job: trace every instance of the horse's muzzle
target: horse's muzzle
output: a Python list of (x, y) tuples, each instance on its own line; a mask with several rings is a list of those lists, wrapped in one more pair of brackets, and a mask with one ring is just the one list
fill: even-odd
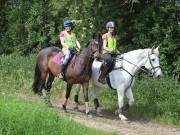
[(155, 69), (155, 72), (153, 74), (153, 78), (156, 79), (160, 79), (163, 75), (160, 67), (158, 67), (156, 71)]

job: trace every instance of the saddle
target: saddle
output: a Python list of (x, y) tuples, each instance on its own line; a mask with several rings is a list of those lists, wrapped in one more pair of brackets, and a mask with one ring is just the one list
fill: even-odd
[(102, 62), (108, 66), (108, 72), (107, 70), (108, 73), (112, 71), (115, 65), (115, 59), (117, 55), (113, 54), (106, 53), (102, 55), (101, 58), (98, 59), (98, 61)]
[[(120, 54), (117, 53), (113, 54), (108, 54), (111, 56), (111, 60), (108, 62), (110, 62), (108, 72), (107, 70), (106, 81), (109, 87), (110, 88), (114, 90), (116, 90), (116, 89), (112, 87), (111, 82), (109, 75), (110, 72), (114, 70), (116, 59), (116, 58), (119, 54), (120, 58), (119, 56), (121, 62), (122, 62), (123, 56), (123, 54)], [(122, 65), (121, 64), (121, 66), (122, 66)]]
[[(56, 54), (53, 58), (53, 62), (55, 62), (57, 64), (61, 64), (61, 62), (64, 57), (64, 56), (63, 52), (60, 52)], [(68, 65), (71, 60), (77, 56), (77, 52), (73, 50), (70, 49), (71, 54), (67, 64)]]

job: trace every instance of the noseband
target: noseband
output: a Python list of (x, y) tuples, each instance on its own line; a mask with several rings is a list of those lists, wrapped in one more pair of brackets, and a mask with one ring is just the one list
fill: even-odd
[(150, 71), (153, 71), (152, 75), (153, 75), (159, 70), (155, 70), (158, 68), (161, 69), (161, 66), (153, 66), (152, 62), (150, 58), (150, 54), (151, 55), (155, 53), (150, 53), (152, 54), (148, 53), (148, 57), (151, 67)]

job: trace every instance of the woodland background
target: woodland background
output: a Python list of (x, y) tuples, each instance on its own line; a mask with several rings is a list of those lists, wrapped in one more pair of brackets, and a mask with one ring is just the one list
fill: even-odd
[(63, 21), (66, 19), (72, 19), (74, 23), (74, 30), (82, 46), (86, 43), (91, 36), (93, 32), (98, 32), (102, 34), (106, 31), (105, 26), (108, 20), (116, 21), (117, 29), (119, 50), (122, 52), (126, 52), (132, 50), (142, 48), (147, 48), (160, 45), (160, 59), (164, 74), (173, 77), (178, 81), (180, 78), (180, 8), (180, 0), (0, 0), (0, 54), (10, 54), (14, 53), (22, 55), (28, 55), (32, 53), (36, 53), (41, 49), (53, 45), (61, 47), (58, 36), (59, 32), (63, 30)]

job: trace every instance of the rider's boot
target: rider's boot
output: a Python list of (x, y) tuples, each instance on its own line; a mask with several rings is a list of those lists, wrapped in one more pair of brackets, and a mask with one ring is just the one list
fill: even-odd
[(98, 79), (99, 82), (103, 84), (106, 84), (106, 77), (108, 72), (108, 68), (106, 64), (102, 64), (101, 69), (101, 73)]
[(66, 65), (62, 64), (60, 66), (59, 74), (57, 76), (59, 79), (63, 79), (64, 77), (63, 71), (64, 71), (65, 66)]

